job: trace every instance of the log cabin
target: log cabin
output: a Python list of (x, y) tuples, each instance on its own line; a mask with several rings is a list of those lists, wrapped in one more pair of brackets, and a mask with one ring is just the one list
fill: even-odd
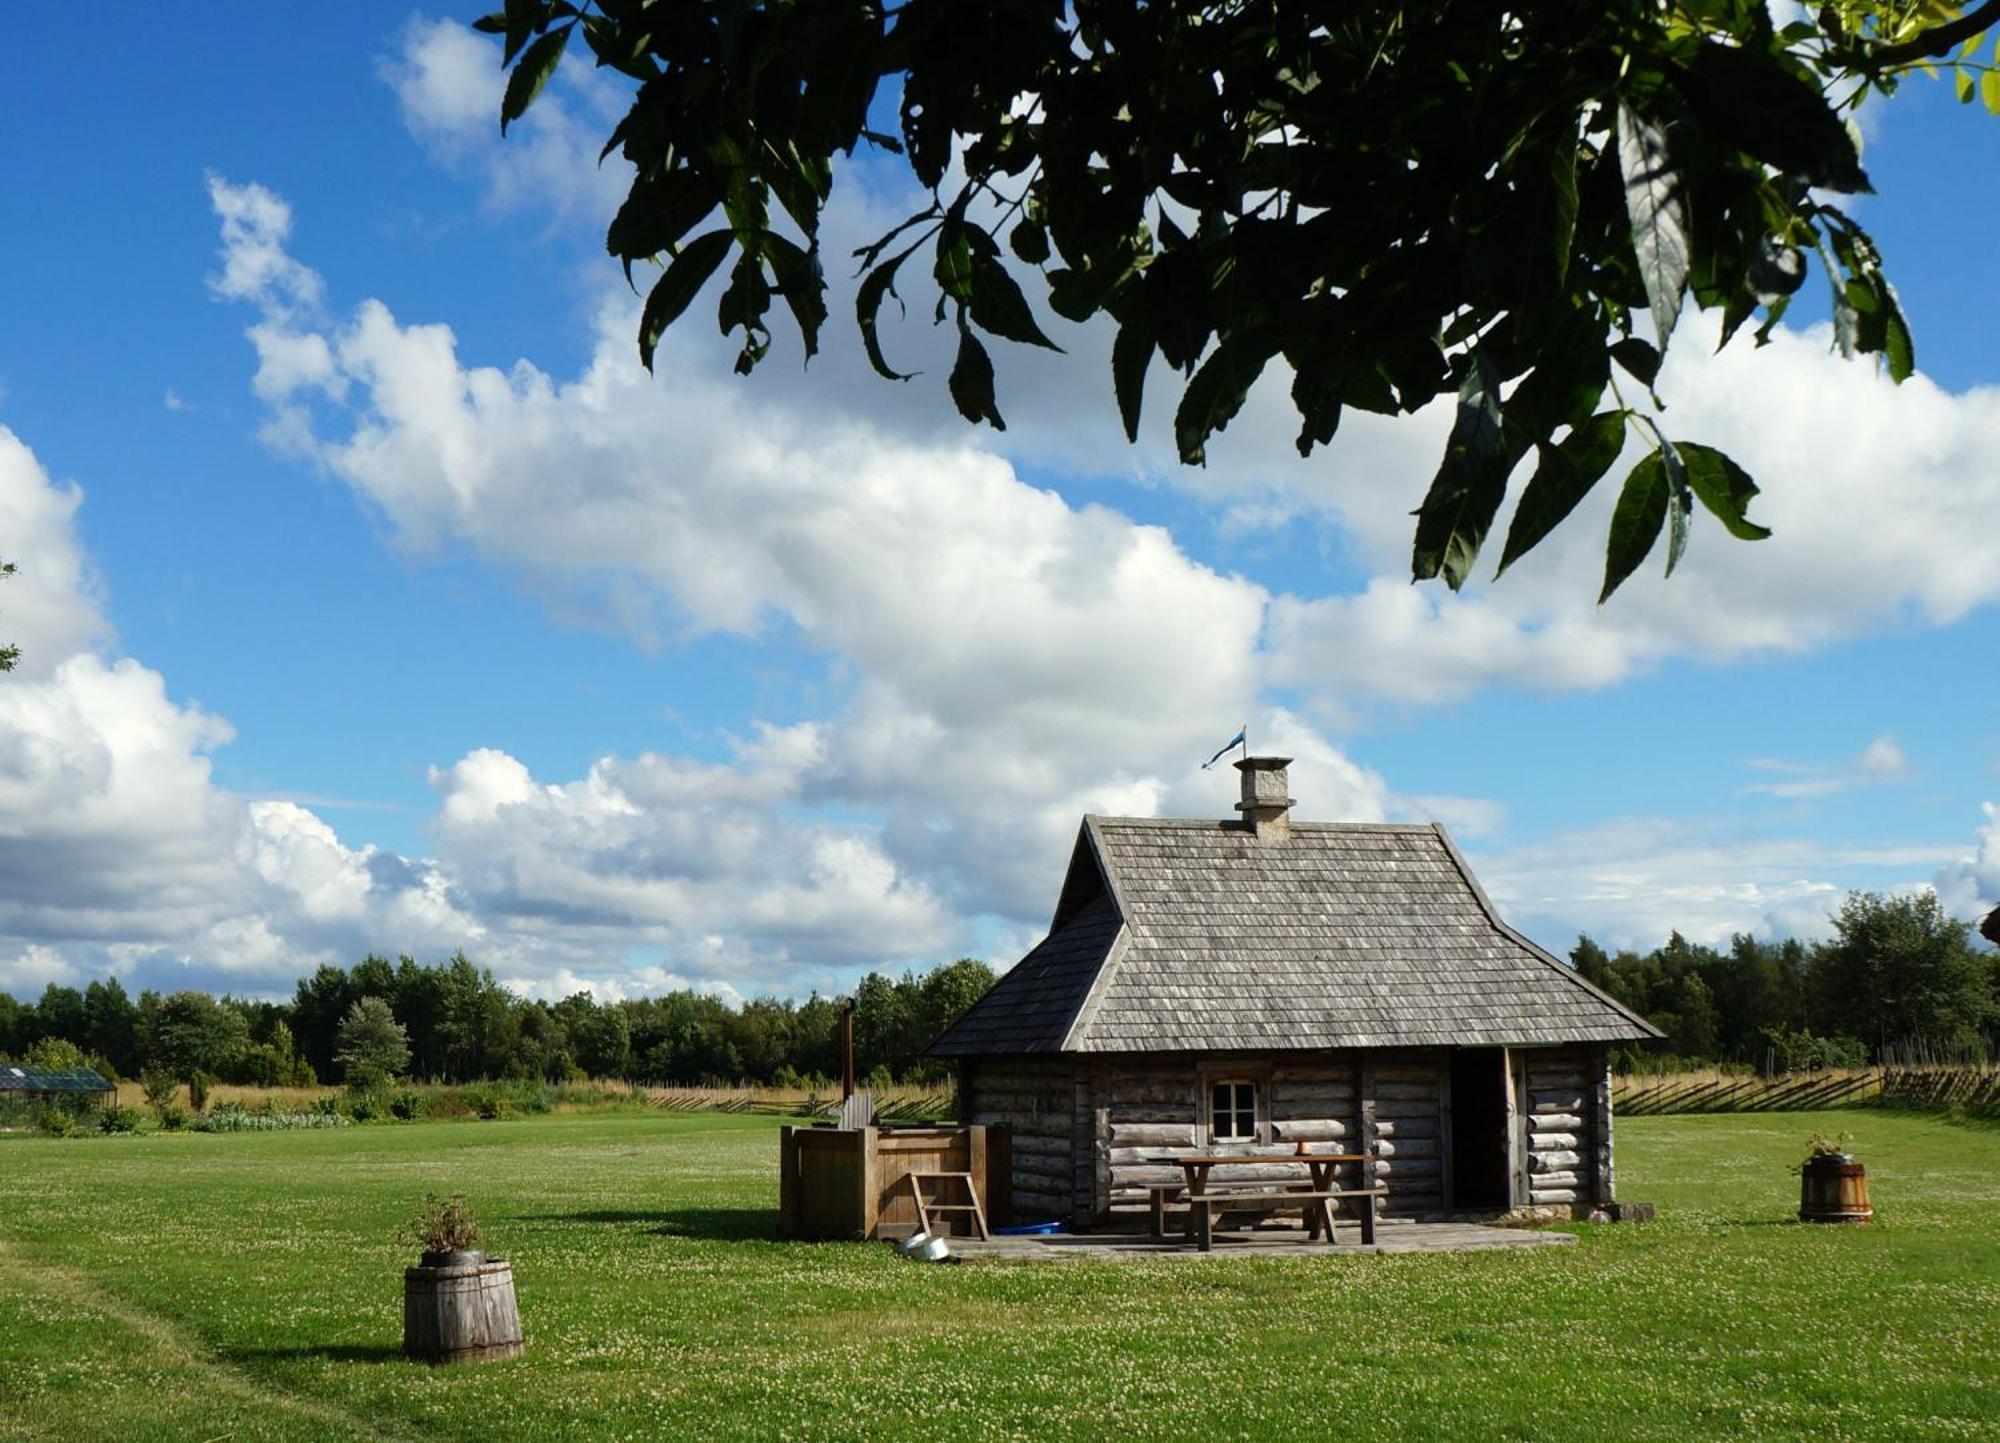
[(1237, 817), (1223, 821), (1085, 816), (1046, 937), (932, 1045), (931, 1054), (957, 1063), (961, 1122), (1009, 1126), (1013, 1216), (1101, 1227), (1148, 1208), (1151, 1187), (1180, 1178), (1169, 1158), (1193, 1152), (1268, 1155), (1298, 1148), (1368, 1154), (1357, 1185), (1384, 1187), (1383, 1212), (1400, 1216), (1581, 1216), (1614, 1200), (1609, 1047), (1661, 1034), (1503, 921), (1442, 825), (1314, 823), (1292, 820), (1286, 758), (1245, 757)]

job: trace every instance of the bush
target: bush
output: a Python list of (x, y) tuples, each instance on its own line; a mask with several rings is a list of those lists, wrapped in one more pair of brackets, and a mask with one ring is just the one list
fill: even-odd
[(476, 1249), (483, 1238), (462, 1193), (443, 1199), (432, 1193), (426, 1195), (416, 1214), (403, 1230), (401, 1235), (418, 1244), (426, 1253), (445, 1253)]
[(344, 1110), (348, 1118), (357, 1123), (372, 1121), (382, 1116), (386, 1110), (383, 1094), (372, 1090), (350, 1090), (344, 1101)]
[(195, 1069), (188, 1078), (189, 1099), (192, 1110), (198, 1114), (207, 1112), (211, 1090), (216, 1080), (212, 1075), (200, 1069)]
[(76, 1121), (69, 1113), (58, 1107), (50, 1106), (41, 1113), (38, 1123), (40, 1130), (52, 1136), (61, 1137), (69, 1136), (76, 1131)]
[(137, 1131), (140, 1115), (137, 1109), (128, 1106), (114, 1105), (104, 1109), (97, 1118), (100, 1131), (106, 1134), (131, 1133)]
[(190, 1119), (188, 1111), (175, 1102), (167, 1102), (155, 1108), (159, 1127), (163, 1131), (178, 1131), (184, 1128)]
[(168, 1069), (150, 1068), (141, 1073), (140, 1082), (147, 1105), (153, 1109), (156, 1114), (164, 1119), (165, 1110), (176, 1103), (179, 1085), (178, 1081)]
[(389, 1100), (389, 1110), (392, 1116), (404, 1121), (414, 1121), (421, 1113), (421, 1100), (418, 1094), (412, 1090), (405, 1088), (393, 1093)]

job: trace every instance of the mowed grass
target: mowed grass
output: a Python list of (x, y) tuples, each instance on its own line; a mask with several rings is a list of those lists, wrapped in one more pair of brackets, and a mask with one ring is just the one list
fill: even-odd
[[(0, 1140), (0, 1440), (276, 1440), (1378, 1438), (1990, 1438), (2000, 1434), (2000, 1129), (1860, 1110), (1847, 1114), (1645, 1118), (1620, 1123), (1621, 1195), (1658, 1201), (1662, 1219), (1646, 1226), (1576, 1226), (1577, 1247), (1485, 1254), (938, 1267), (901, 1262), (887, 1246), (774, 1242), (776, 1126), (763, 1118), (631, 1114), (283, 1133)], [(399, 1358), (401, 1270), (413, 1253), (393, 1235), (425, 1190), (464, 1191), (515, 1270), (529, 1350), (513, 1363), (431, 1370)], [(1805, 1134), (1834, 1126), (1854, 1131), (1881, 1218), (1872, 1229), (1809, 1227), (1791, 1222)]]

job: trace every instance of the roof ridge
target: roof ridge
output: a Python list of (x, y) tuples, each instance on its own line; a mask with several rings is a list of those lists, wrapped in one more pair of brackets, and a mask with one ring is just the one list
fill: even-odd
[[(1086, 814), (1084, 820), (1088, 823), (1123, 825), (1158, 826), (1206, 830), (1247, 830), (1247, 824), (1234, 818), (1152, 817), (1117, 816), (1102, 814)], [(1407, 834), (1421, 834), (1431, 831), (1434, 824), (1417, 822), (1317, 821), (1292, 820), (1289, 825), (1293, 831), (1344, 831)]]
[(1090, 856), (1104, 883), (1103, 899), (1109, 902), (1118, 920), (1118, 926), (1066, 1029), (1058, 1050), (1067, 1051), (1082, 1041), (1107, 989), (1108, 980), (1123, 952), (1132, 928), (1130, 914), (1115, 871), (1103, 854), (1095, 834), (1101, 818), (1086, 813), (1081, 832), (1088, 843)]

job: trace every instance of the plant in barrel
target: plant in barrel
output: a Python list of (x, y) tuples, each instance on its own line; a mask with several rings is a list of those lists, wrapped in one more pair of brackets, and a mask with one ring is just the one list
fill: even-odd
[(424, 1249), (419, 1265), (405, 1270), (404, 1351), (409, 1356), (430, 1363), (492, 1360), (517, 1356), (522, 1348), (522, 1335), (510, 1263), (481, 1252), (482, 1234), (464, 1197), (456, 1193), (445, 1199), (431, 1192), (400, 1235)]
[(1868, 1223), (1874, 1215), (1868, 1196), (1865, 1168), (1849, 1151), (1853, 1135), (1843, 1132), (1830, 1136), (1816, 1133), (1809, 1139), (1807, 1157), (1793, 1169), (1801, 1179), (1800, 1221), (1846, 1223)]

